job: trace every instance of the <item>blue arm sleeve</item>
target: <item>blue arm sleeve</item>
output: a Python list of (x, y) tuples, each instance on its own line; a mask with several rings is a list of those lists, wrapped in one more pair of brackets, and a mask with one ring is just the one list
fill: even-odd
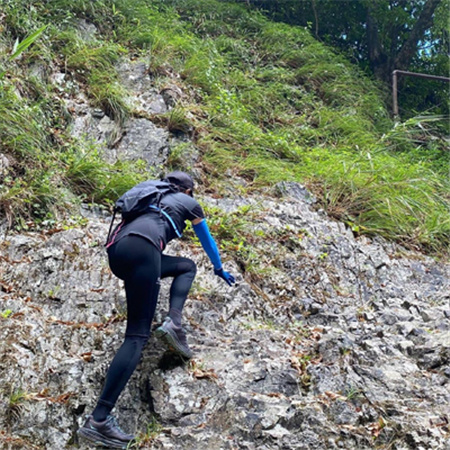
[(222, 266), (222, 264), (217, 245), (210, 233), (206, 220), (202, 220), (201, 222), (193, 226), (194, 231), (199, 239), (202, 246), (212, 263), (215, 269), (220, 269)]

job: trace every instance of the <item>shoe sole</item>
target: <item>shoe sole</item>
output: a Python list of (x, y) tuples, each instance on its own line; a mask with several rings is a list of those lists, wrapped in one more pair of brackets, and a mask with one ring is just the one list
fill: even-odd
[(180, 346), (179, 342), (170, 332), (166, 330), (161, 326), (156, 329), (154, 334), (158, 338), (164, 342), (171, 350), (187, 359), (191, 359), (193, 355), (190, 353), (186, 353)]
[(131, 441), (126, 443), (112, 439), (108, 438), (94, 430), (92, 430), (82, 427), (84, 428), (79, 429), (77, 433), (80, 436), (98, 445), (109, 448), (127, 449)]

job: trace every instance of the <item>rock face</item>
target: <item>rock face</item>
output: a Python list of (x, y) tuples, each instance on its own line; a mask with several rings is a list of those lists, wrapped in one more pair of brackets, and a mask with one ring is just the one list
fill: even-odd
[[(357, 239), (343, 226), (312, 210), (308, 199), (301, 195), (296, 198), (266, 199), (263, 204), (253, 199), (202, 200), (229, 213), (242, 206), (255, 213), (248, 222), (248, 234), (265, 236), (252, 244), (267, 269), (259, 276), (241, 273), (237, 261), (228, 260), (225, 266), (237, 275), (238, 285), (232, 289), (212, 275), (206, 256), (187, 239), (172, 243), (169, 252), (192, 257), (199, 267), (196, 284), (185, 309), (185, 325), (195, 357), (188, 365), (174, 358), (152, 336), (137, 370), (117, 404), (116, 413), (125, 430), (146, 433), (146, 425), (156, 418), (161, 427), (152, 439), (141, 436), (142, 448), (207, 449), (355, 449), (381, 448), (404, 449), (448, 449), (450, 356), (449, 266), (381, 241)], [(0, 439), (4, 448), (38, 448), (59, 449), (78, 442), (75, 432), (92, 409), (99, 394), (108, 364), (123, 340), (125, 303), (122, 284), (110, 274), (103, 245), (109, 222), (97, 213), (90, 213), (85, 226), (44, 234), (8, 235), (1, 248), (0, 386), (1, 398)], [(154, 326), (161, 322), (168, 308), (168, 283), (164, 282)]]
[[(176, 102), (182, 98), (183, 94), (177, 85), (169, 85), (157, 90), (149, 75), (145, 63), (140, 61), (131, 62), (127, 61), (122, 61), (117, 68), (119, 79), (122, 85), (128, 94), (129, 108), (134, 111), (134, 116), (126, 120), (124, 124), (117, 123), (101, 109), (91, 107), (88, 99), (73, 80), (66, 80), (65, 74), (61, 73), (54, 74), (51, 78), (62, 94), (68, 110), (72, 114), (71, 134), (75, 137), (98, 145), (102, 150), (106, 161), (113, 163), (119, 160), (144, 160), (149, 168), (156, 172), (161, 169), (168, 160), (171, 151), (186, 140), (182, 134), (173, 135), (163, 128), (154, 124), (147, 116), (167, 113), (175, 106)], [(91, 30), (83, 20), (80, 24), (80, 30)], [(77, 93), (69, 96), (68, 91)], [(190, 155), (187, 163), (192, 164)]]
[(163, 89), (161, 92), (156, 89), (153, 82), (150, 77), (147, 66), (144, 62), (138, 61), (134, 62), (124, 61), (118, 66), (118, 73), (122, 84), (130, 93), (133, 105), (137, 110), (141, 110), (151, 114), (159, 114), (167, 112), (172, 105), (166, 102)]
[(149, 167), (162, 166), (167, 160), (169, 152), (168, 133), (166, 130), (156, 127), (150, 120), (144, 119), (131, 119), (126, 125), (125, 134), (118, 146), (115, 159), (130, 159), (132, 160), (143, 159), (147, 162)]

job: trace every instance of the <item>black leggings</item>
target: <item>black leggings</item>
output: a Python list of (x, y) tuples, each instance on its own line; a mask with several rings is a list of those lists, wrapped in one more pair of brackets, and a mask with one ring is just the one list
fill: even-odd
[(108, 249), (109, 262), (112, 272), (118, 277), (124, 281), (127, 301), (127, 324), (124, 342), (113, 359), (107, 374), (104, 388), (97, 406), (93, 413), (96, 420), (103, 420), (114, 406), (119, 396), (139, 362), (142, 351), (150, 336), (150, 328), (157, 304), (160, 285), (160, 278), (174, 277), (170, 291), (170, 307), (181, 311), (197, 271), (194, 262), (186, 258), (162, 255), (158, 249), (147, 240), (138, 236), (128, 235)]

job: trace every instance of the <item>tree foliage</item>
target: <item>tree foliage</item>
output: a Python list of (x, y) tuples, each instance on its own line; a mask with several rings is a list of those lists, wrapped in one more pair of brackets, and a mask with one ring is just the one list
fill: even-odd
[[(351, 60), (386, 84), (390, 82), (392, 71), (396, 69), (415, 71), (445, 76), (449, 73), (448, 51), (449, 36), (448, 12), (450, 5), (450, 0), (361, 0), (288, 0), (282, 1), (248, 0), (247, 3), (265, 12), (273, 19), (291, 24), (308, 27), (316, 38), (338, 49)], [(402, 80), (400, 88), (411, 94), (412, 88), (416, 88), (423, 94), (420, 99), (409, 100), (409, 110), (427, 109), (438, 103), (440, 110), (434, 112), (448, 112), (447, 96), (448, 85), (433, 81), (413, 80)]]

